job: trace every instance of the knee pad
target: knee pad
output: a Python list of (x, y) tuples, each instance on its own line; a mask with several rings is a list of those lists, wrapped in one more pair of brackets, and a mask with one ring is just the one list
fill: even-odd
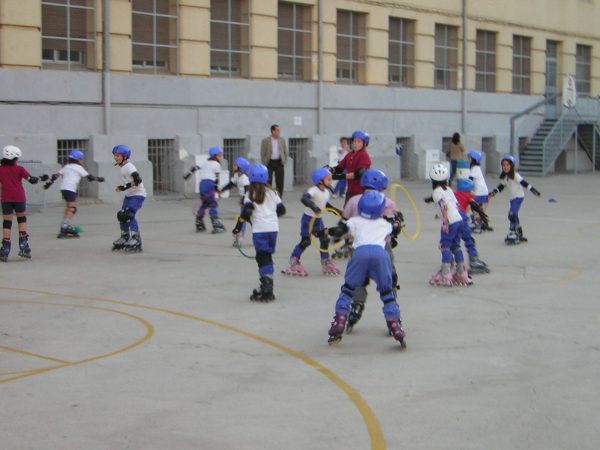
[(380, 292), (380, 297), (384, 305), (396, 301), (396, 295), (395, 290), (391, 289), (384, 291)]
[(128, 208), (124, 208), (126, 209), (122, 209), (117, 212), (117, 218), (119, 222), (125, 224), (130, 222), (135, 214), (134, 211)]
[(326, 250), (328, 249), (329, 245), (329, 238), (325, 236), (321, 236), (323, 237), (319, 237), (320, 245), (321, 249)]
[(21, 224), (22, 223), (26, 223), (27, 221), (27, 217), (25, 216), (17, 216), (17, 223)]
[(3, 228), (6, 229), (11, 229), (12, 227), (12, 220), (3, 220)]
[(311, 242), (309, 237), (302, 237), (301, 242), (300, 240), (299, 246), (303, 251), (310, 246), (310, 242)]
[(259, 267), (262, 267), (268, 265), (272, 262), (272, 256), (270, 253), (262, 252), (257, 252), (256, 256), (255, 258)]
[(341, 292), (345, 294), (350, 297), (352, 297), (354, 292), (354, 288), (353, 290), (348, 284), (344, 283), (341, 288)]

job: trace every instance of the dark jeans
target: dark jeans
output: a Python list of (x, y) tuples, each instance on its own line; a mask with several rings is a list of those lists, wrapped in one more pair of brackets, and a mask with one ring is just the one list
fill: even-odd
[(269, 177), (268, 183), (272, 186), (273, 174), (275, 175), (276, 188), (278, 192), (280, 197), (282, 197), (284, 186), (284, 166), (280, 160), (275, 160), (271, 159), (267, 165)]

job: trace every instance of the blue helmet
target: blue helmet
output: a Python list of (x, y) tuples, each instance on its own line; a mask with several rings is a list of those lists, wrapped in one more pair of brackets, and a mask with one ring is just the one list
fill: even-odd
[(250, 165), (249, 161), (242, 157), (239, 157), (235, 159), (235, 164), (238, 166), (242, 173), (247, 173), (250, 167)]
[(322, 182), (324, 178), (331, 175), (331, 173), (328, 169), (324, 168), (319, 168), (313, 172), (311, 177), (312, 181), (315, 186), (318, 185)]
[(472, 180), (470, 179), (458, 179), (457, 182), (457, 190), (460, 192), (471, 192), (474, 188), (474, 184)]
[(466, 155), (471, 158), (478, 164), (480, 164), (482, 156), (482, 155), (480, 152), (476, 151), (471, 151)]
[(115, 154), (119, 154), (123, 156), (124, 158), (129, 159), (131, 155), (131, 150), (128, 146), (124, 145), (117, 145), (112, 149), (112, 153)]
[(212, 158), (221, 153), (223, 153), (223, 151), (221, 147), (216, 146), (210, 148), (208, 153), (210, 158)]
[(511, 155), (507, 155), (502, 158), (501, 163), (501, 165), (503, 161), (508, 161), (511, 165), (513, 168), (516, 164), (515, 158)]
[(385, 197), (382, 193), (372, 190), (371, 190), (364, 193), (359, 200), (358, 205), (358, 211), (361, 217), (371, 219), (375, 219), (380, 218), (385, 206)]
[(84, 155), (83, 152), (77, 149), (72, 149), (69, 151), (68, 158), (70, 159), (78, 161), (82, 161), (84, 159)]
[(250, 167), (249, 172), (249, 181), (252, 183), (267, 184), (269, 176), (268, 175), (268, 171), (267, 167), (262, 164), (255, 164)]
[(358, 130), (352, 133), (352, 139), (356, 139), (357, 138), (362, 140), (364, 141), (366, 147), (369, 143), (370, 139), (369, 134), (363, 131)]
[(360, 184), (363, 188), (374, 189), (378, 191), (385, 190), (388, 186), (388, 179), (384, 172), (380, 170), (374, 169), (367, 169), (364, 173), (360, 180)]

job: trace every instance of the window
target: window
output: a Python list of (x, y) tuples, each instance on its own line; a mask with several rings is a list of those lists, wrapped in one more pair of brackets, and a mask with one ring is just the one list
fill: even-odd
[(96, 2), (92, 0), (55, 0), (53, 1), (42, 1), (42, 66), (46, 68), (57, 68), (71, 70), (81, 70), (90, 69), (95, 70), (95, 37), (96, 33), (95, 26), (95, 14)]
[(210, 40), (211, 74), (216, 77), (224, 77), (231, 78), (240, 77), (247, 78), (249, 74), (249, 25), (248, 0), (211, 0)]
[(177, 53), (178, 47), (178, 0), (132, 0), (132, 64), (134, 72), (157, 73), (178, 73)]
[(591, 64), (591, 46), (582, 45), (576, 44), (576, 89), (578, 93), (585, 94), (590, 94)]
[(434, 87), (437, 89), (457, 89), (458, 42), (458, 28), (453, 26), (435, 24), (435, 66)]
[(311, 70), (311, 24), (310, 7), (291, 3), (280, 2), (278, 8), (278, 78), (283, 80), (304, 81), (309, 81), (312, 75)]
[(390, 17), (389, 22), (389, 39), (388, 44), (389, 50), (388, 77), (388, 81), (390, 85), (414, 87), (415, 44), (415, 21)]
[(246, 157), (246, 139), (223, 139), (223, 158), (227, 160), (229, 166), (228, 169), (231, 174), (233, 169), (233, 164), (236, 158), (241, 157)]
[(366, 64), (366, 15), (349, 11), (338, 10), (337, 15), (337, 29), (336, 40), (337, 46), (336, 77), (337, 81), (351, 84), (364, 83), (366, 80), (365, 68)]
[(174, 175), (175, 167), (177, 159), (175, 153), (175, 139), (148, 139), (148, 158), (152, 165), (153, 179), (153, 189), (155, 194), (165, 194), (175, 192)]
[[(68, 157), (70, 149), (76, 149), (82, 151), (84, 154), (84, 164), (87, 157), (87, 153), (89, 145), (89, 140), (67, 139), (57, 141), (57, 163), (63, 166), (68, 163)], [(86, 178), (82, 178), (78, 187), (78, 196), (85, 197), (89, 196), (89, 182)]]
[(513, 85), (512, 92), (518, 94), (530, 94), (531, 68), (531, 38), (527, 37), (514, 35), (513, 38)]
[(496, 33), (488, 31), (477, 30), (476, 35), (476, 90), (486, 92), (495, 92), (496, 88)]

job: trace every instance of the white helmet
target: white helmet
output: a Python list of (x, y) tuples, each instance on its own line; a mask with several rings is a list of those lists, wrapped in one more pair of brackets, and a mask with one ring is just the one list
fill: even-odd
[(17, 147), (12, 145), (8, 145), (3, 148), (2, 153), (2, 158), (5, 159), (11, 160), (15, 158), (19, 158), (23, 155), (22, 154), (21, 150)]
[(437, 163), (431, 167), (429, 174), (431, 180), (436, 181), (446, 181), (448, 178), (448, 169), (445, 164)]

